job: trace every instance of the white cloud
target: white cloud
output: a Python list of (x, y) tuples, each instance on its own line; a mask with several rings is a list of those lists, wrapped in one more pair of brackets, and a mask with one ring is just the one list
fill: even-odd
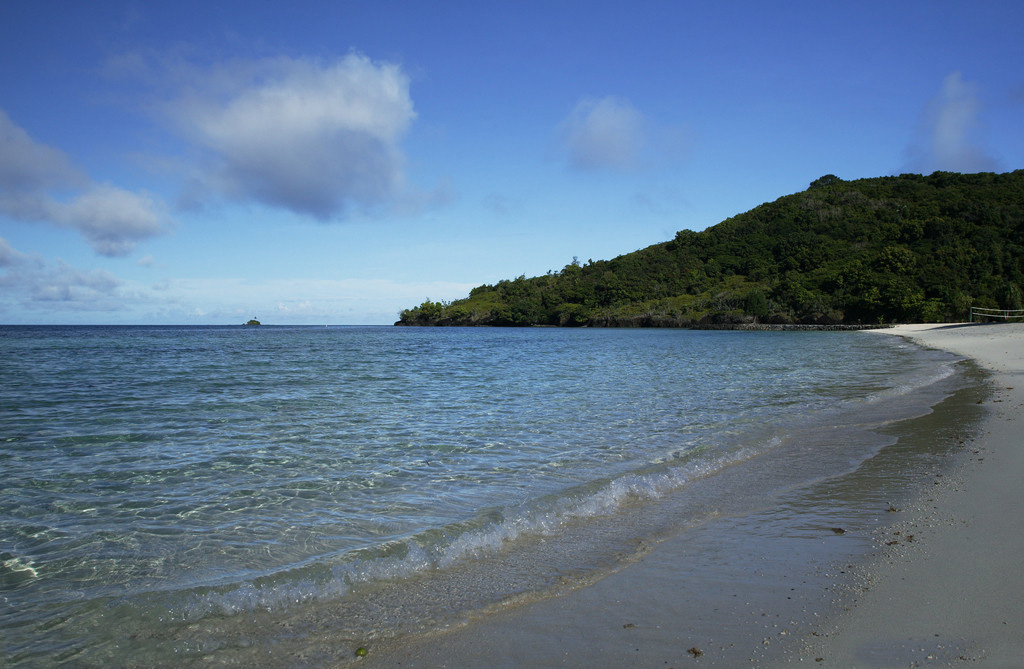
[(49, 203), (49, 218), (53, 221), (78, 230), (101, 255), (120, 256), (128, 254), (138, 242), (164, 233), (167, 220), (162, 204), (145, 193), (134, 193), (109, 185), (97, 185), (68, 203)]
[(633, 169), (640, 166), (641, 155), (645, 149), (646, 141), (645, 121), (643, 116), (629, 101), (614, 97), (606, 97), (598, 100), (590, 99), (581, 101), (560, 127), (564, 148), (571, 166), (585, 170), (604, 169)]
[(85, 175), (75, 168), (67, 156), (58, 150), (35, 142), (26, 131), (15, 124), (4, 111), (0, 108), (0, 193), (13, 192), (34, 192), (47, 189), (87, 184), (88, 180)]
[(32, 276), (34, 282), (31, 286), (30, 295), (33, 300), (39, 302), (60, 302), (80, 308), (85, 307), (94, 310), (98, 307), (103, 310), (120, 308), (120, 301), (115, 293), (124, 283), (105, 269), (80, 270), (60, 261), (55, 268), (49, 268)]
[(980, 126), (979, 117), (983, 109), (976, 85), (964, 80), (960, 71), (954, 71), (943, 80), (941, 91), (926, 107), (918, 138), (908, 149), (910, 171), (928, 173), (938, 170), (960, 172), (994, 171), (999, 168), (998, 161), (987, 153), (977, 135)]
[(69, 158), (59, 150), (36, 142), (0, 109), (0, 213), (28, 222), (43, 222), (76, 230), (85, 237), (97, 253), (108, 256), (120, 256), (131, 252), (138, 242), (165, 233), (170, 222), (162, 203), (145, 193), (135, 193), (107, 184), (92, 183), (85, 174), (73, 166)]
[(397, 200), (402, 192), (404, 158), (399, 145), (415, 116), (407, 77), (397, 65), (379, 64), (361, 55), (353, 54), (326, 64), (308, 60), (283, 58), (252, 63), (234, 63), (201, 73), (199, 88), (181, 92), (169, 108), (185, 137), (204, 150), (209, 160), (195, 180), (222, 197), (244, 201), (253, 200), (326, 220), (344, 215), (352, 206), (368, 209)]
[(21, 262), (26, 259), (25, 255), (13, 249), (5, 239), (0, 238), (0, 268), (12, 266)]
[(44, 263), (40, 258), (26, 255), (12, 248), (6, 240), (0, 237), (0, 267), (6, 271), (0, 275), (0, 295), (0, 314), (7, 308), (17, 305), (24, 308), (50, 311), (56, 309), (76, 311), (114, 311), (122, 308), (124, 295), (120, 294), (125, 283), (105, 269), (80, 270), (59, 260), (55, 265)]

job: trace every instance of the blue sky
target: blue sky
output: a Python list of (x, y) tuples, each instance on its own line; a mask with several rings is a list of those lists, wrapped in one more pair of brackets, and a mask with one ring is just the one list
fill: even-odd
[(393, 322), (405, 306), (464, 297), (472, 286), (614, 256), (669, 239), (681, 228), (697, 230), (806, 186), (828, 172), (849, 179), (904, 173), (1007, 171), (1024, 168), (1024, 3), (1013, 2), (560, 2), (390, 2), (50, 1), (0, 4), (0, 323), (114, 323), (235, 324), (254, 316), (274, 324), (372, 324)]

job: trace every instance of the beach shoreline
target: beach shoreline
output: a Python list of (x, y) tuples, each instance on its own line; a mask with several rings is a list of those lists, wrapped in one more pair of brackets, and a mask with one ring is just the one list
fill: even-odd
[[(766, 508), (735, 518), (719, 519), (651, 547), (602, 580), (557, 596), (488, 612), (457, 627), (372, 651), (359, 662), (365, 666), (688, 666), (776, 666), (808, 661), (817, 666), (911, 666), (979, 660), (994, 666), (1019, 666), (1024, 644), (1015, 637), (1022, 624), (1019, 584), (995, 593), (1014, 574), (1021, 547), (1020, 512), (1010, 528), (1000, 529), (1003, 507), (976, 508), (974, 491), (981, 490), (989, 504), (1010, 490), (1024, 464), (1012, 436), (1024, 401), (1020, 381), (1024, 324), (990, 326), (900, 326), (877, 331), (968, 357), (990, 372), (983, 404), (971, 395), (895, 431), (905, 449), (939, 439), (952, 444), (934, 464), (915, 464), (900, 485), (898, 508), (859, 490), (874, 485), (873, 472), (905, 466), (898, 449), (839, 479), (852, 503), (836, 502), (830, 489), (806, 494), (783, 514)], [(990, 553), (993, 560), (966, 579), (957, 573), (984, 562)], [(963, 436), (957, 421), (974, 426), (975, 439)], [(1019, 493), (1006, 507), (1022, 507)]]
[(789, 657), (796, 661), (818, 660), (819, 666), (844, 667), (946, 666), (967, 662), (997, 667), (1024, 667), (1024, 580), (1019, 570), (1024, 549), (1024, 493), (1021, 488), (1024, 466), (1021, 432), (1024, 415), (1024, 324), (986, 324), (905, 325), (875, 332), (908, 338), (925, 347), (937, 348), (968, 357), (988, 371), (992, 393), (978, 437), (961, 463), (943, 480), (935, 479), (932, 489), (918, 490), (915, 506), (892, 528), (883, 543), (894, 546), (864, 566), (865, 584), (847, 595), (846, 610), (830, 622), (831, 629), (816, 636)]

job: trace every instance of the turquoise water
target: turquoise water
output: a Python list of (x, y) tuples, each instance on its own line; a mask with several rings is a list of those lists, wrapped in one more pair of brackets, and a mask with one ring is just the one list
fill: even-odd
[[(885, 443), (862, 435), (862, 427), (921, 411), (955, 384), (955, 357), (862, 333), (769, 333), (561, 329), (412, 329), (381, 327), (4, 327), (0, 329), (0, 630), (0, 665), (196, 663), (274, 657), (286, 664), (322, 664), (335, 658), (303, 651), (325, 633), (349, 641), (444, 625), (468, 611), (609, 567), (626, 543), (659, 528), (695, 520), (678, 514), (693, 481), (713, 482), (722, 469), (755, 459), (785, 463), (796, 484), (855, 465)], [(670, 500), (673, 517), (655, 524), (636, 522), (636, 514)], [(848, 429), (852, 438), (807, 446), (816, 427)], [(768, 482), (717, 493), (730, 498), (757, 496)], [(478, 577), (500, 563), (503, 578)], [(445, 597), (424, 596), (440, 586)]]

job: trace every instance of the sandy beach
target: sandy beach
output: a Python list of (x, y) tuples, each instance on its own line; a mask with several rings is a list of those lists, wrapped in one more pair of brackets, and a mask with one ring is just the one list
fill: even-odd
[[(867, 584), (847, 613), (835, 620), (835, 629), (798, 653), (799, 660), (822, 658), (825, 667), (880, 667), (944, 665), (966, 662), (996, 667), (1024, 666), (1024, 515), (1024, 324), (905, 325), (876, 332), (910, 338), (923, 345), (965, 355), (992, 372), (990, 382), (994, 391), (982, 429), (969, 458), (947, 479), (925, 492), (889, 536), (899, 547), (871, 564)], [(910, 533), (915, 539), (909, 544), (905, 539)]]
[[(803, 492), (791, 502), (709, 522), (640, 550), (624, 567), (594, 583), (559, 595), (491, 611), (450, 630), (370, 653), (359, 661), (362, 666), (467, 667), (576, 666), (714, 667), (810, 665), (832, 667), (946, 666), (969, 662), (996, 667), (1024, 667), (1024, 580), (1019, 571), (1024, 557), (1024, 324), (901, 326), (877, 331), (878, 336), (900, 336), (972, 359), (988, 373), (983, 387), (895, 430), (897, 444), (842, 478)], [(932, 447), (937, 439), (951, 444), (949, 451), (916, 460), (908, 454), (915, 448)]]

